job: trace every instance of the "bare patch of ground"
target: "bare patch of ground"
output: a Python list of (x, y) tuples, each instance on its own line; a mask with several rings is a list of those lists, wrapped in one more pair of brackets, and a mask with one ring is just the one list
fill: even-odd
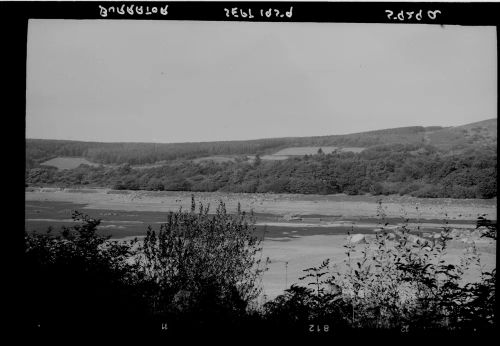
[[(304, 269), (319, 266), (323, 260), (329, 258), (331, 266), (340, 271), (345, 270), (346, 266), (345, 260), (346, 256), (344, 246), (347, 242), (347, 235), (315, 235), (295, 238), (288, 241), (281, 241), (277, 239), (269, 239), (264, 242), (263, 258), (269, 257), (271, 261), (266, 272), (263, 277), (263, 292), (269, 300), (280, 294), (293, 283), (299, 283), (299, 277), (304, 276)], [(481, 262), (482, 270), (488, 271), (496, 267), (496, 241), (481, 239), (476, 242)], [(450, 264), (459, 264), (466, 248), (457, 243), (452, 241), (443, 259)], [(479, 276), (478, 268), (473, 268), (464, 275), (465, 280), (469, 282), (478, 280)], [(354, 259), (361, 257), (361, 251), (365, 245), (357, 244)], [(369, 241), (373, 241), (374, 237), (368, 237)]]

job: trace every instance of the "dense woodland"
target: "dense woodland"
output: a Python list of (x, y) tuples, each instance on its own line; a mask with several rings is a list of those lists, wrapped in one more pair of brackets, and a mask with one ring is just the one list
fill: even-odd
[[(419, 197), (488, 198), (496, 197), (497, 153), (496, 118), (480, 122), (452, 128), (414, 126), (343, 135), (312, 137), (280, 138), (242, 141), (158, 144), (152, 143), (104, 143), (26, 139), (26, 186), (93, 187), (104, 187), (116, 189), (144, 190), (220, 191), (225, 192), (327, 194), (343, 193), (350, 194), (399, 194)], [(321, 149), (314, 155), (296, 156), (280, 161), (270, 161), (259, 159), (263, 154), (272, 154), (281, 149), (299, 146), (315, 146), (362, 147), (367, 149), (359, 153), (345, 152), (323, 153)], [(61, 170), (39, 164), (57, 156), (81, 157), (101, 165), (90, 166), (82, 165), (75, 169)], [(228, 155), (234, 159), (229, 162), (196, 161), (192, 159), (214, 155)], [(152, 167), (135, 167), (155, 163)], [(255, 154), (256, 160), (247, 159)]]
[(266, 161), (262, 160), (215, 163), (210, 161), (197, 163), (187, 160), (174, 160), (160, 167), (144, 169), (134, 169), (128, 164), (112, 167), (93, 167), (84, 165), (72, 170), (58, 170), (51, 168), (34, 168), (27, 171), (26, 182), (30, 185), (52, 185), (64, 187), (89, 186), (133, 190), (222, 191), (226, 192), (328, 194), (342, 193), (351, 194), (407, 194), (418, 197), (481, 198), (496, 197), (496, 180), (497, 172), (495, 147), (468, 150), (459, 154), (442, 155), (434, 147), (422, 144), (405, 144), (376, 146), (359, 153), (339, 153), (308, 155), (280, 161)]

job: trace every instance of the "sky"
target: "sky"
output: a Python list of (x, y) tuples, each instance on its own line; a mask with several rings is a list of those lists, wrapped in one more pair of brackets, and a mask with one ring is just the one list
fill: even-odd
[(404, 24), (313, 23), (256, 23), (175, 21), (39, 20), (30, 19), (28, 29), (27, 55), (26, 138), (32, 138), (116, 142), (191, 142), (343, 134), (406, 126), (455, 126), (497, 117), (497, 57), (495, 28)]

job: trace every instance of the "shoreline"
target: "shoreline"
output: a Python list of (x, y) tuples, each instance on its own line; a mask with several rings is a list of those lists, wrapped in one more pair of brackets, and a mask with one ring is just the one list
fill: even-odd
[(401, 196), (358, 196), (336, 195), (298, 195), (276, 194), (245, 194), (213, 192), (209, 193), (174, 192), (130, 191), (123, 193), (108, 193), (115, 190), (96, 189), (93, 193), (83, 192), (77, 192), (73, 189), (63, 190), (42, 190), (36, 191), (25, 191), (25, 201), (68, 202), (85, 205), (83, 209), (97, 209), (102, 210), (167, 212), (165, 211), (189, 210), (191, 202), (191, 195), (205, 206), (210, 204), (212, 211), (220, 201), (225, 202), (227, 211), (236, 210), (239, 201), (242, 210), (248, 211), (252, 210), (257, 213), (284, 217), (288, 215), (323, 215), (329, 217), (356, 218), (377, 218), (378, 199), (382, 201), (382, 206), (387, 218), (402, 218), (440, 220), (440, 219), (457, 220), (476, 220), (479, 215), (484, 214), (491, 220), (497, 220), (496, 199), (488, 200), (471, 200), (429, 199)]

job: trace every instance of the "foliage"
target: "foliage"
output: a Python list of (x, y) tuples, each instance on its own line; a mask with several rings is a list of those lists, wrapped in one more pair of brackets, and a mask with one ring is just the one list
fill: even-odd
[(431, 147), (423, 144), (413, 145), (386, 145), (370, 148), (358, 154), (352, 153), (334, 153), (292, 158), (280, 161), (267, 161), (257, 158), (254, 164), (244, 161), (218, 163), (210, 162), (196, 163), (185, 159), (171, 162), (159, 167), (136, 169), (127, 164), (116, 167), (99, 167), (81, 166), (75, 169), (58, 171), (46, 168), (34, 168), (27, 171), (26, 182), (32, 185), (56, 184), (69, 187), (87, 185), (133, 190), (165, 190), (200, 191), (297, 193), (306, 194), (326, 194), (345, 193), (350, 195), (369, 193), (376, 195), (398, 194), (418, 197), (443, 198), (489, 198), (496, 197), (496, 150), (484, 148), (456, 155), (444, 156)]
[(58, 235), (50, 227), (47, 233), (25, 233), (24, 292), (24, 312), (32, 328), (42, 324), (44, 330), (57, 330), (76, 331), (84, 325), (86, 329), (101, 330), (109, 330), (126, 328), (136, 322), (139, 327), (141, 319), (145, 322), (147, 318), (147, 310), (143, 308), (143, 303), (134, 290), (133, 268), (128, 261), (132, 257), (134, 241), (123, 243), (112, 241), (96, 233), (100, 220), (75, 212), (72, 217), (76, 223), (73, 227), (64, 227)]
[(185, 212), (169, 213), (166, 222), (156, 232), (150, 227), (140, 252), (139, 261), (143, 281), (152, 285), (155, 289), (148, 296), (156, 314), (176, 315), (180, 312), (185, 316), (195, 317), (190, 319), (206, 323), (218, 321), (223, 318), (228, 323), (242, 318), (260, 292), (260, 287), (257, 283), (266, 267), (259, 256), (262, 248), (260, 244), (261, 239), (256, 236), (252, 216), (248, 217), (239, 207), (236, 215), (229, 215), (222, 200), (218, 206), (214, 215), (209, 215), (209, 206), (204, 207), (200, 202), (198, 211), (193, 197), (191, 211)]
[(481, 237), (491, 238), (492, 239), (496, 240), (497, 238), (497, 230), (496, 221), (494, 222), (485, 218), (485, 214), (478, 216), (477, 225), (477, 229), (482, 227), (486, 227), (486, 232), (482, 233)]
[(150, 227), (142, 244), (136, 239), (132, 241), (112, 241), (107, 237), (97, 234), (100, 221), (77, 212), (72, 216), (77, 223), (71, 227), (65, 227), (55, 236), (51, 228), (46, 234), (25, 233), (25, 271), (26, 275), (25, 312), (31, 326), (43, 325), (44, 329), (54, 331), (60, 328), (67, 331), (76, 330), (82, 326), (93, 330), (106, 329), (122, 330), (130, 328), (160, 332), (161, 323), (167, 322), (176, 326), (178, 332), (184, 329), (197, 330), (220, 323), (238, 328), (245, 321), (252, 320), (255, 301), (260, 292), (260, 276), (266, 268), (267, 261), (261, 258), (261, 239), (255, 235), (253, 216), (241, 211), (238, 205), (237, 215), (228, 215), (224, 203), (220, 203), (214, 215), (209, 214), (209, 206), (205, 207), (200, 203), (198, 212), (193, 198), (190, 212), (170, 212), (157, 232)]
[[(388, 231), (383, 209), (380, 204), (381, 225), (374, 244), (366, 244), (359, 255), (354, 244), (346, 243), (346, 270), (330, 270), (328, 259), (318, 267), (306, 269), (307, 274), (299, 280), (309, 279), (307, 286), (311, 286), (315, 289), (293, 285), (282, 295), (266, 304), (266, 315), (270, 320), (290, 319), (298, 324), (321, 320), (337, 326), (337, 329), (349, 328), (419, 332), (441, 331), (445, 330), (466, 331), (492, 330), (496, 327), (495, 310), (495, 288), (496, 270), (489, 272), (480, 271), (481, 279), (476, 282), (465, 283), (462, 278), (466, 270), (481, 268), (480, 259), (474, 246), (468, 249), (459, 265), (450, 264), (443, 259), (450, 236), (450, 228), (445, 225), (438, 238), (431, 241), (414, 235), (417, 230), (409, 229), (407, 221), (392, 236)], [(484, 223), (484, 219), (478, 219), (479, 223)], [(489, 226), (496, 228), (496, 223)]]

